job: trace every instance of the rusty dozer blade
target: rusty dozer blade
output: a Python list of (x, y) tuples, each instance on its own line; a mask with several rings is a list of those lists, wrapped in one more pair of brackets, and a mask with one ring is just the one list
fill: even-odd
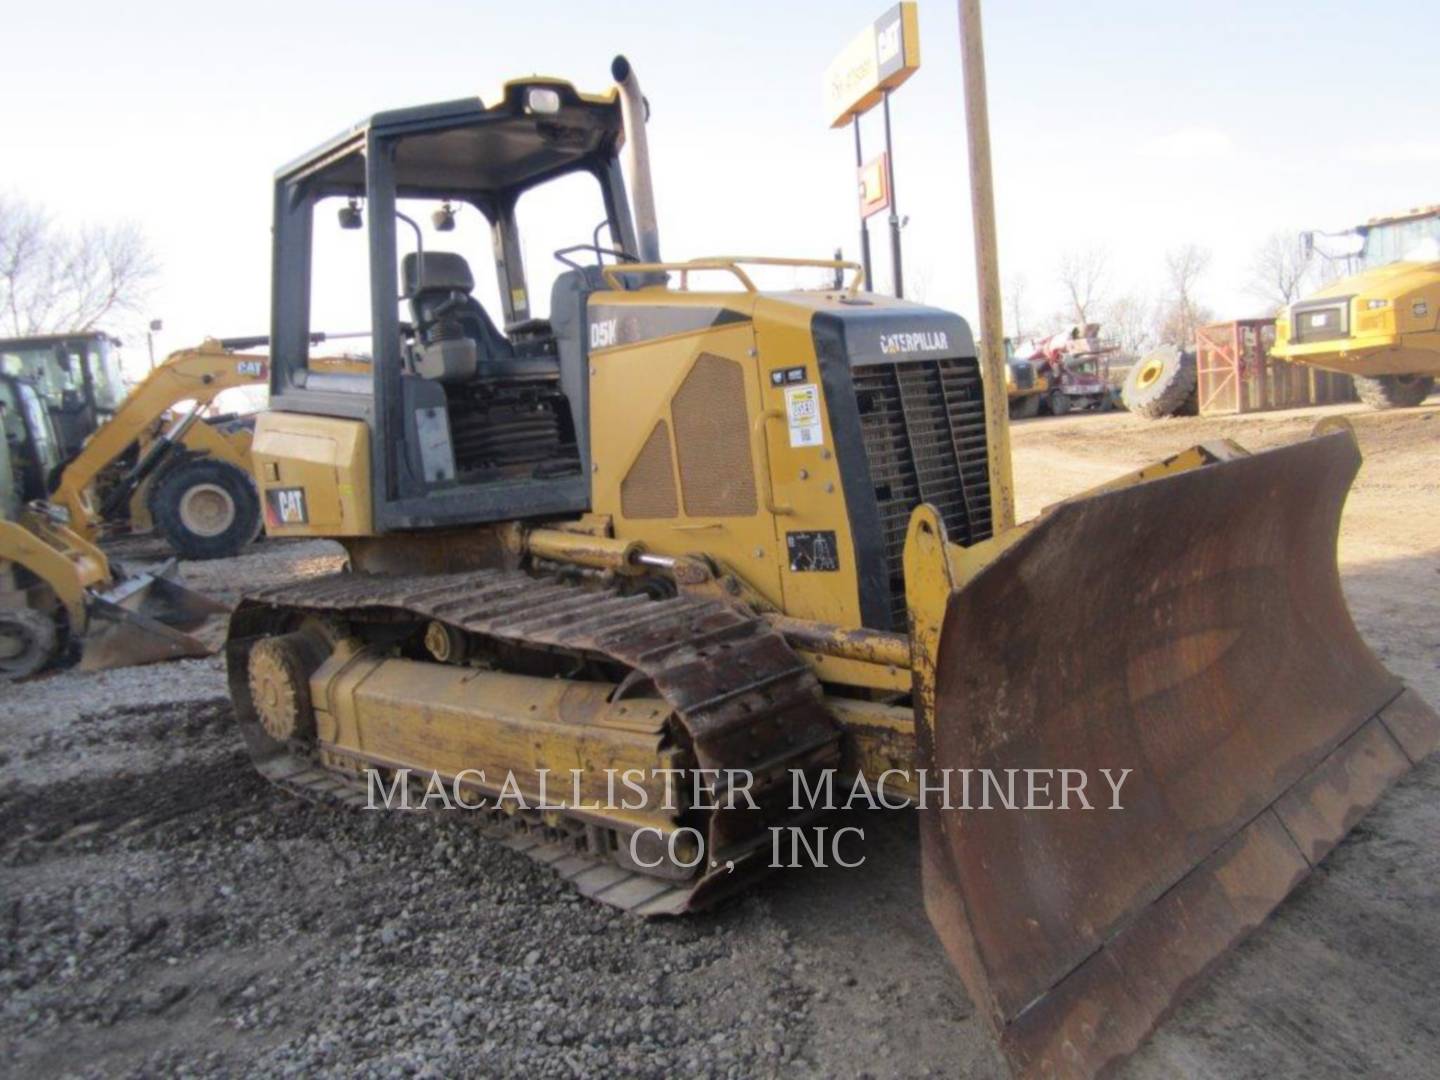
[[(958, 590), (916, 626), (919, 764), (929, 769), (1023, 770), (1081, 769), (1092, 811), (1070, 793), (1068, 810), (921, 808), (926, 909), (980, 1011), (987, 1014), (1013, 1067), (1024, 1076), (1093, 1076), (1123, 1061), (1214, 960), (1263, 920), (1394, 781), (1435, 747), (1440, 718), (1380, 664), (1357, 633), (1342, 596), (1335, 551), (1341, 510), (1361, 457), (1351, 434), (1341, 432), (1060, 503)], [(911, 550), (941, 528), (924, 507), (911, 524)], [(1043, 802), (1059, 803), (1060, 781), (1038, 774)], [(1117, 809), (1102, 769), (1123, 780)]]
[(88, 623), (79, 670), (92, 671), (190, 657), (204, 657), (216, 651), (224, 633), (224, 621), (229, 615), (229, 607), (182, 586), (170, 576), (173, 564), (168, 564), (157, 574), (136, 574), (126, 578), (105, 592), (91, 595), (87, 603)]

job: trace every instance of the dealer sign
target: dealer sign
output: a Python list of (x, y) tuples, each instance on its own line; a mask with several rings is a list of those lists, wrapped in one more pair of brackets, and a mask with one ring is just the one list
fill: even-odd
[(858, 35), (829, 66), (824, 77), (823, 93), (826, 112), (831, 127), (841, 127), (879, 103), (884, 91), (900, 87), (918, 68), (920, 60), (917, 3), (906, 0), (893, 7)]

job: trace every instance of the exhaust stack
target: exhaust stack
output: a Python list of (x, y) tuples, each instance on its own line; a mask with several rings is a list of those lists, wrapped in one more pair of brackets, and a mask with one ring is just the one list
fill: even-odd
[(646, 133), (647, 107), (634, 72), (628, 60), (622, 54), (612, 61), (612, 75), (619, 88), (625, 132), (631, 197), (641, 261), (651, 263), (660, 262), (659, 241)]

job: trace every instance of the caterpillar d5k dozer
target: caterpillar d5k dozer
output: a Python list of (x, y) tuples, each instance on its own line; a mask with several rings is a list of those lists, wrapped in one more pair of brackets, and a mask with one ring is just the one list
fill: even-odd
[[(1128, 1052), (1204, 967), (1264, 914), (1437, 735), (1437, 718), (1378, 664), (1354, 631), (1339, 590), (1334, 536), (1358, 451), (1346, 431), (1252, 457), (1230, 445), (1197, 448), (1017, 526), (1012, 521), (1004, 376), (984, 378), (969, 326), (955, 314), (845, 288), (758, 290), (753, 265), (815, 266), (826, 281), (845, 264), (727, 258), (665, 264), (660, 258), (638, 88), (628, 63), (616, 60), (616, 90), (593, 97), (551, 78), (508, 83), (500, 95), (378, 114), (280, 171), (276, 179), (271, 410), (258, 419), (252, 458), (271, 535), (335, 537), (348, 548), (351, 571), (249, 593), (232, 618), (227, 660), (240, 729), (261, 772), (295, 793), (352, 804), (431, 773), (487, 805), (475, 818), (597, 900), (645, 915), (679, 913), (716, 900), (767, 867), (772, 829), (808, 823), (814, 809), (793, 797), (796, 772), (813, 791), (826, 768), (920, 788), (915, 769), (1129, 768), (1124, 812), (922, 810), (926, 904), (943, 941), (1018, 1068), (1035, 1073), (1090, 1073)], [(308, 360), (313, 236), (332, 222), (357, 227), (367, 217), (374, 366), (368, 377), (326, 373)], [(557, 179), (593, 196), (609, 238), (561, 249), (547, 318), (533, 312), (519, 230), (529, 190)], [(456, 210), (486, 226), (474, 253), (495, 252), (499, 327), (481, 303), (465, 256), (428, 246), (423, 214), (457, 237)], [(637, 781), (618, 801), (606, 780), (628, 769)], [(628, 195), (618, 157), (631, 156)]]
[(41, 501), (45, 477), (55, 468), (59, 450), (51, 420), (36, 389), (25, 380), (0, 375), (0, 417), (6, 437), (0, 452), (0, 678), (12, 679), (31, 675), (79, 650), (81, 669), (94, 670), (213, 653), (219, 633), (208, 643), (193, 635), (228, 612), (228, 608), (180, 586), (165, 574), (125, 574), (113, 567), (102, 550), (67, 527), (65, 513)]

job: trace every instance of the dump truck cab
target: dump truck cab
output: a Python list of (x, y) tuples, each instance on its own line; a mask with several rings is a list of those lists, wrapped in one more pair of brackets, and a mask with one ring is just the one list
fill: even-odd
[(62, 460), (79, 450), (91, 433), (113, 416), (126, 394), (119, 359), (119, 340), (102, 331), (87, 331), (68, 334), (40, 335), (0, 340), (0, 372), (29, 380), (40, 394), (53, 418)]

